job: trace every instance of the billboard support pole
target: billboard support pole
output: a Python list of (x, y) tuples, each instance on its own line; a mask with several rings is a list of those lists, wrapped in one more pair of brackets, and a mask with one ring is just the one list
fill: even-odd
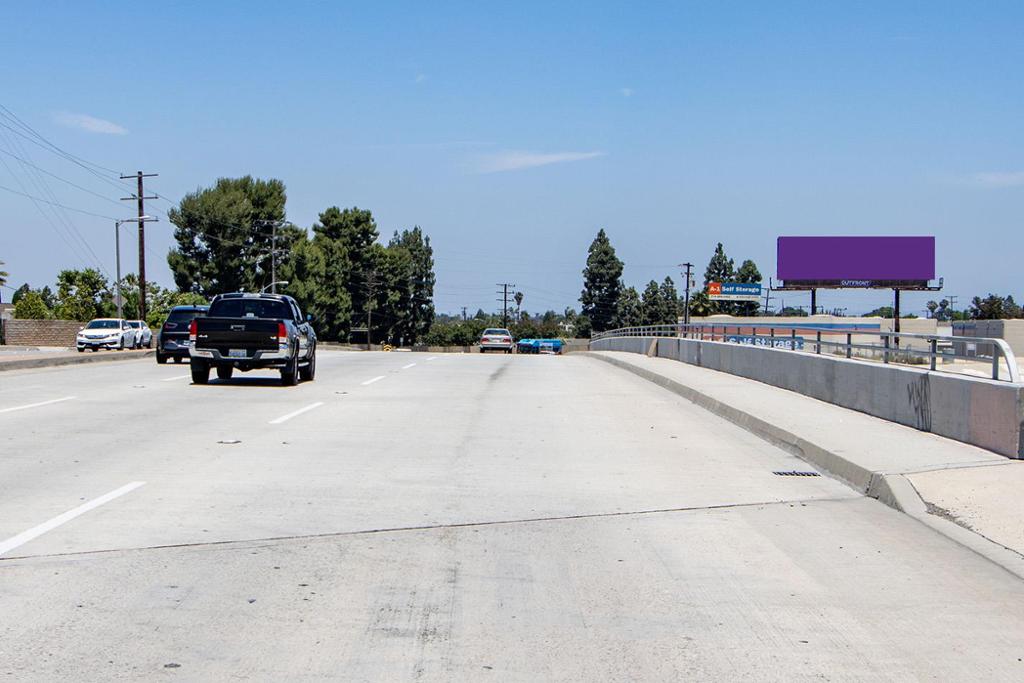
[(813, 288), (810, 290), (811, 294), (811, 310), (810, 314), (813, 316), (817, 314), (816, 295), (816, 288)]
[[(900, 296), (901, 290), (898, 288), (894, 288), (894, 321), (893, 332), (900, 333)], [(895, 346), (899, 348), (899, 337), (895, 337)]]

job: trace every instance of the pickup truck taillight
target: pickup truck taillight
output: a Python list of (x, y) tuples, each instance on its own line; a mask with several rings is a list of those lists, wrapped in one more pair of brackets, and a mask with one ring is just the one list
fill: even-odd
[(288, 335), (286, 327), (284, 323), (280, 322), (278, 324), (278, 331), (277, 335), (279, 339), (286, 339)]
[(195, 342), (197, 338), (197, 322), (193, 319), (189, 325), (189, 336), (190, 342)]

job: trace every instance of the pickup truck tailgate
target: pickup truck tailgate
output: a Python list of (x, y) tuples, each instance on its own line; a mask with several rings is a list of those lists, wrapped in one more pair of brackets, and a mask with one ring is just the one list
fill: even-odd
[(223, 351), (227, 349), (274, 350), (278, 349), (278, 321), (258, 318), (225, 318), (207, 317), (196, 319), (197, 329), (196, 348), (217, 348)]

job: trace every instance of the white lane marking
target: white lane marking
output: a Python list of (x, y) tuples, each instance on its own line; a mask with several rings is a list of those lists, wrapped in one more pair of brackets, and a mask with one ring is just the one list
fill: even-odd
[(991, 378), (991, 373), (987, 373), (971, 369), (965, 369), (961, 371), (965, 374), (968, 374), (973, 376), (985, 378)]
[(430, 357), (425, 360), (427, 361), (432, 361), (436, 360), (436, 357)]
[(383, 379), (385, 379), (385, 376), (378, 376), (361, 383), (362, 386), (366, 386)]
[(275, 419), (270, 421), (269, 424), (280, 424), (289, 420), (295, 417), (324, 405), (324, 402), (316, 402), (302, 408)]
[(77, 397), (74, 396), (71, 396), (30, 404), (8, 408), (0, 409), (0, 413), (7, 413), (37, 407), (73, 400)]
[(184, 379), (189, 377), (192, 375), (187, 374), (185, 375), (175, 376), (167, 378), (164, 378), (160, 380), (166, 382)]
[(417, 363), (413, 362), (406, 365), (401, 368), (403, 370), (411, 368), (417, 365), (415, 364)]
[(83, 504), (52, 519), (17, 535), (0, 543), (0, 556), (48, 532), (85, 513), (134, 490), (144, 485), (146, 482), (132, 482), (113, 491)]

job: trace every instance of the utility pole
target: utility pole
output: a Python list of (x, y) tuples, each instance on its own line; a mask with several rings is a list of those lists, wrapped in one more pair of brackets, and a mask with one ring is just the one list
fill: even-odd
[(689, 325), (690, 319), (690, 304), (691, 271), (693, 267), (692, 263), (687, 262), (679, 265), (680, 268), (685, 268), (684, 277), (685, 288), (684, 307), (684, 325)]
[(516, 284), (506, 283), (498, 283), (496, 286), (504, 288), (497, 293), (502, 295), (502, 299), (498, 299), (503, 303), (503, 326), (508, 329), (508, 318), (509, 288), (515, 288)]
[(377, 270), (372, 270), (367, 273), (366, 289), (368, 294), (367, 299), (367, 351), (372, 350), (372, 309), (377, 286), (379, 285)]
[(467, 307), (463, 305), (462, 309), (462, 313), (463, 321), (467, 321)]
[(133, 196), (120, 199), (128, 201), (137, 200), (138, 243), (139, 279), (139, 320), (145, 320), (146, 312), (146, 302), (145, 289), (146, 285), (145, 270), (145, 242), (144, 225), (146, 221), (156, 220), (145, 215), (144, 203), (146, 199), (156, 199), (156, 196), (144, 196), (144, 178), (158, 176), (156, 173), (145, 174), (140, 170), (134, 175), (120, 175), (121, 179), (137, 178), (137, 193)]

